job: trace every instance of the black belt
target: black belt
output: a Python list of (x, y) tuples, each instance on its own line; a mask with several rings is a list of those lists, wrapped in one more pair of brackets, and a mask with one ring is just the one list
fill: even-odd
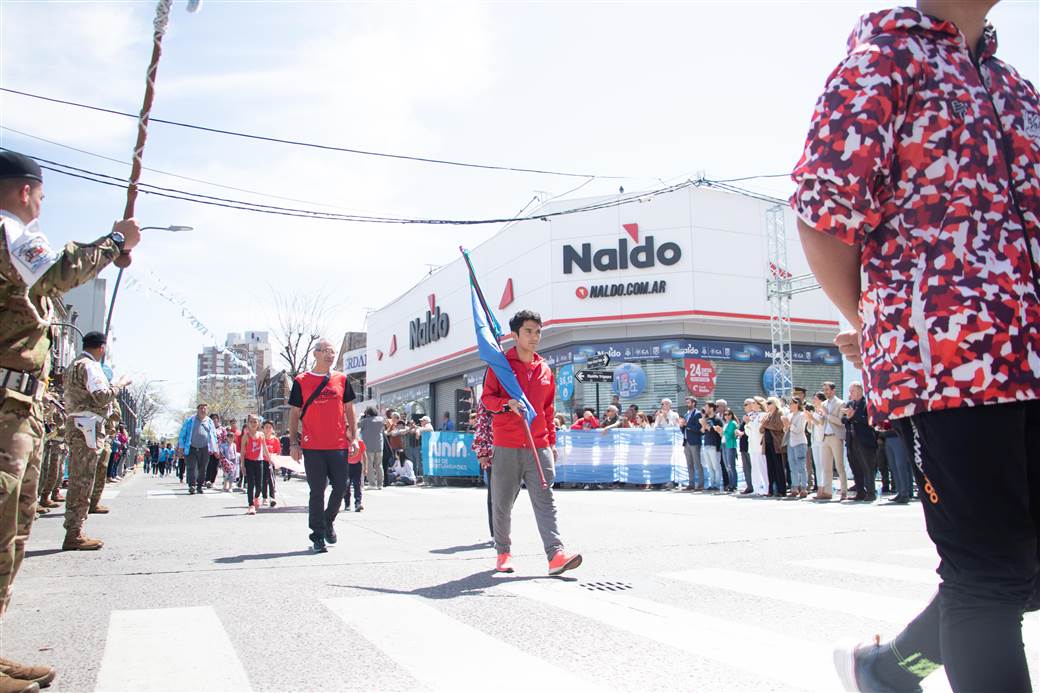
[(4, 388), (12, 390), (22, 394), (35, 397), (40, 383), (39, 379), (35, 376), (29, 373), (0, 367), (0, 388)]

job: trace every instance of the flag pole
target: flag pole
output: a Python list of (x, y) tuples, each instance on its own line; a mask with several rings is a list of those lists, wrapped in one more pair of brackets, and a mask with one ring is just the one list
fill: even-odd
[[(497, 344), (501, 336), (495, 328), (496, 322), (490, 312), (476, 276), (473, 267), (466, 251), (460, 246), (460, 250), (466, 263), (471, 283), (487, 320), (488, 326), (495, 338)], [(542, 490), (549, 489), (529, 424), (525, 416), (517, 415), (521, 418), (528, 443), (531, 449), (534, 463), (539, 475)]]

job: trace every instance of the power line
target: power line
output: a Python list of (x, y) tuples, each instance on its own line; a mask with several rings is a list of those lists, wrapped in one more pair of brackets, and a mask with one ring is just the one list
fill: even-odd
[[(445, 225), (475, 225), (498, 224), (520, 221), (542, 220), (646, 201), (658, 196), (702, 184), (699, 180), (685, 182), (658, 189), (600, 201), (574, 208), (534, 215), (486, 219), (430, 219), (333, 213), (316, 210), (282, 207), (207, 195), (149, 184), (138, 184), (141, 193), (207, 205), (275, 215), (337, 221), (394, 224)], [(32, 156), (44, 169), (68, 176), (122, 189), (126, 185), (120, 178)]]
[[(149, 167), (142, 167), (144, 170), (179, 179), (227, 190), (260, 196), (266, 198), (276, 199), (304, 204), (314, 205), (350, 211), (359, 211), (353, 209), (332, 204), (282, 196), (274, 194), (226, 185)], [(132, 163), (86, 150), (45, 138), (4, 125), (0, 125), (0, 129), (9, 131), (25, 137), (103, 160), (128, 166)]]
[[(469, 168), (581, 178), (596, 178), (618, 180), (632, 179), (632, 176), (611, 176), (499, 165), (473, 163), (411, 155), (398, 154), (320, 144), (228, 130), (151, 117), (150, 122), (254, 140), (336, 152), (416, 162)], [(54, 98), (8, 88), (0, 87), (0, 91), (35, 99), (109, 114), (138, 119), (138, 115), (107, 108)]]

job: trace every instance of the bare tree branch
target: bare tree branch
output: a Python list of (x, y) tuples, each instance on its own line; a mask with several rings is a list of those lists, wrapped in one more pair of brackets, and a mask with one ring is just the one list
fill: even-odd
[(169, 403), (153, 381), (147, 380), (130, 385), (130, 393), (136, 404), (136, 409), (138, 425), (143, 429), (147, 427), (159, 417), (166, 413), (169, 409)]
[(307, 369), (310, 358), (311, 350), (326, 328), (326, 320), (336, 307), (331, 303), (332, 293), (327, 290), (312, 294), (292, 294), (280, 293), (272, 286), (273, 303), (276, 313), (277, 328), (273, 330), (275, 339), (280, 347), (279, 354), (290, 377), (294, 377)]

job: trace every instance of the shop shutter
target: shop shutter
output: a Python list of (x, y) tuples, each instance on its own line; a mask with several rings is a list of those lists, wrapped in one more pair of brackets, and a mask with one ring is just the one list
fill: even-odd
[(801, 364), (795, 363), (793, 367), (793, 378), (795, 386), (804, 387), (807, 391), (807, 397), (811, 399), (815, 392), (822, 390), (821, 384), (825, 381), (831, 381), (837, 384), (839, 395), (846, 391), (846, 384), (842, 382), (842, 367), (839, 363), (834, 365), (820, 364)]
[(465, 388), (465, 378), (459, 377), (441, 381), (434, 384), (433, 414), (431, 414), (432, 424), (435, 429), (439, 429), (443, 421), (444, 412), (450, 412), (453, 420), (457, 425), (461, 422), (457, 421), (456, 402), (456, 391)]

